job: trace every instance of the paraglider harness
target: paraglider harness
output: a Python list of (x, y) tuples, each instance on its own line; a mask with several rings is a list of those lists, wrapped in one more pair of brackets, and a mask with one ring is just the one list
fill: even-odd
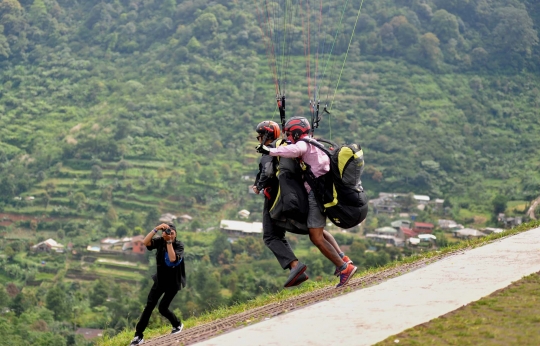
[[(363, 152), (360, 146), (356, 144), (344, 145), (338, 145), (331, 141), (323, 139), (316, 140), (308, 137), (299, 139), (318, 148), (328, 155), (330, 162), (330, 170), (324, 175), (319, 177), (315, 177), (310, 166), (304, 163), (304, 178), (314, 192), (318, 204), (321, 211), (338, 227), (347, 229), (355, 226), (364, 220), (367, 214), (367, 200), (360, 179), (364, 166)], [(320, 143), (321, 142), (328, 144), (329, 148)]]

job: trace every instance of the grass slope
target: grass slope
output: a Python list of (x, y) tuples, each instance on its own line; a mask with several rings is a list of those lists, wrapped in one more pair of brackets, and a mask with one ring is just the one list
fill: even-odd
[[(188, 318), (183, 321), (185, 329), (207, 323), (251, 309), (269, 304), (274, 302), (283, 301), (291, 297), (333, 285), (335, 285), (335, 281), (325, 280), (317, 282), (309, 281), (299, 287), (281, 291), (275, 294), (265, 294), (260, 296), (256, 299), (243, 304), (238, 304), (231, 307), (220, 308), (198, 317)], [(540, 226), (540, 221), (534, 221), (499, 234), (493, 234), (485, 238), (462, 242), (446, 248), (440, 251), (436, 251), (415, 255), (379, 268), (369, 269), (356, 275), (358, 276), (364, 276), (403, 264), (413, 262), (432, 257), (441, 253), (449, 253), (459, 249), (465, 249), (471, 247), (476, 247), (488, 244), (494, 240), (527, 231)], [(124, 344), (128, 344), (133, 336), (133, 330), (126, 330), (111, 338), (106, 336), (96, 342), (96, 346), (112, 346)], [(170, 326), (166, 325), (157, 329), (147, 329), (145, 333), (146, 340), (148, 339), (166, 334), (170, 332)]]
[(461, 345), (540, 345), (540, 307), (538, 303), (540, 295), (540, 272), (525, 277), (508, 287), (429, 322), (406, 330), (400, 334), (392, 336), (381, 342), (376, 344), (378, 346), (393, 345)]

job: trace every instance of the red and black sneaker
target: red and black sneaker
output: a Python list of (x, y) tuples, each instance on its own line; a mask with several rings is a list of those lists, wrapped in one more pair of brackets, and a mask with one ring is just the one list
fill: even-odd
[[(345, 255), (342, 259), (345, 263), (350, 264), (354, 263), (353, 262), (349, 257)], [(334, 276), (339, 276), (340, 272), (338, 268), (336, 266), (336, 269), (334, 273)]]
[(347, 284), (351, 277), (356, 273), (357, 269), (357, 267), (349, 263), (346, 268), (342, 271), (339, 273), (340, 280), (339, 284), (335, 287), (341, 287)]

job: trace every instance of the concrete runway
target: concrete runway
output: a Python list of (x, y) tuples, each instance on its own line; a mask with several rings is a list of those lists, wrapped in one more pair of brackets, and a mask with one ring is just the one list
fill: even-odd
[(490, 294), (497, 290), (505, 287), (527, 275), (540, 271), (540, 227), (484, 246), (451, 256), (410, 273), (389, 280), (378, 285), (356, 291), (251, 325), (196, 344), (200, 346), (256, 346), (285, 345), (289, 346), (324, 345), (371, 345), (409, 328), (431, 320)]

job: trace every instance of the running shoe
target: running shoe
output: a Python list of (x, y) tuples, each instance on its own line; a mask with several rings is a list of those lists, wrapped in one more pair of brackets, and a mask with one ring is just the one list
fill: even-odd
[(171, 334), (177, 334), (181, 332), (183, 328), (183, 324), (180, 324), (180, 326), (173, 328)]
[(357, 267), (351, 264), (348, 264), (346, 269), (345, 269), (339, 274), (340, 280), (339, 284), (335, 287), (341, 287), (347, 284), (350, 279), (355, 273), (357, 271)]
[[(349, 257), (345, 255), (342, 259), (345, 263), (350, 264), (354, 263), (353, 262)], [(340, 272), (339, 268), (336, 267), (336, 269), (334, 273), (334, 276), (339, 276)]]
[(141, 345), (144, 341), (143, 337), (137, 336), (135, 336), (132, 340), (129, 346)]

